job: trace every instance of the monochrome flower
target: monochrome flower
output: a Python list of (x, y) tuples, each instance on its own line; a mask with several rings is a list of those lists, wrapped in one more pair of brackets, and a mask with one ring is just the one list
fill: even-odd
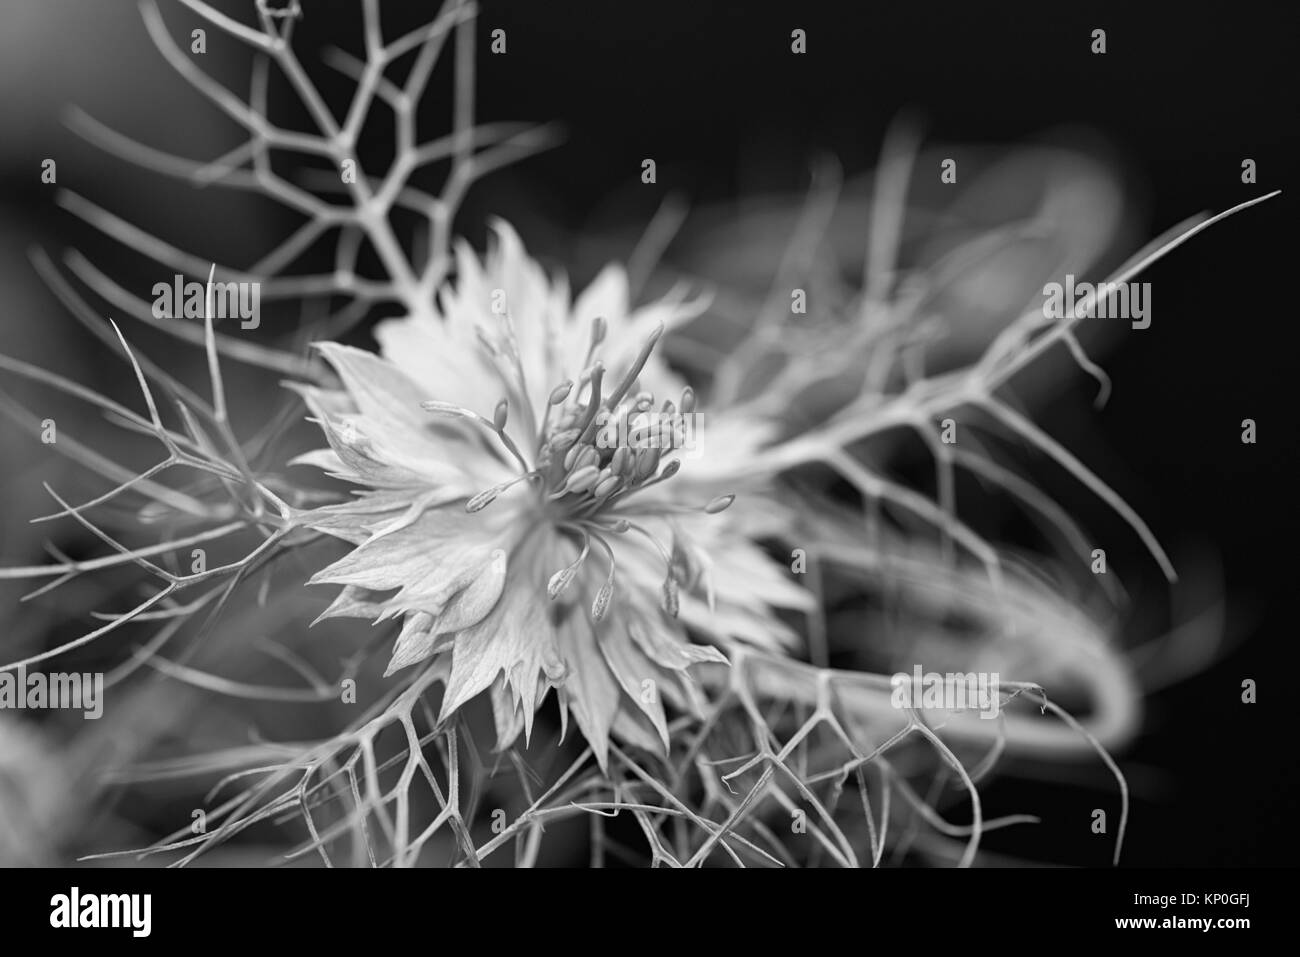
[[(574, 302), (563, 280), (550, 279), (507, 224), (497, 224), (494, 244), (482, 261), (463, 243), (457, 250), (457, 281), (441, 290), (435, 310), (382, 323), (376, 331), (380, 355), (329, 342), (318, 346), (343, 383), (338, 391), (298, 385), (330, 446), (296, 459), (360, 487), (350, 500), (301, 513), (300, 523), (350, 542), (355, 548), (310, 580), (345, 586), (323, 615), (403, 620), (387, 674), (430, 659), (446, 678), (441, 719), (486, 690), (492, 698), (500, 748), (531, 732), (535, 711), (553, 687), (604, 767), (611, 735), (651, 751), (668, 746), (668, 707), (698, 712), (692, 665), (727, 661), (717, 645), (740, 641), (775, 647), (792, 639), (775, 610), (808, 607), (808, 598), (758, 544), (782, 512), (775, 499), (736, 514), (718, 479), (743, 476), (745, 454), (763, 442), (763, 429), (724, 417), (703, 433), (707, 454), (683, 456), (682, 444), (697, 419), (696, 398), (655, 352), (660, 338), (697, 315), (703, 306), (674, 297), (632, 311), (624, 271), (608, 266)], [(699, 463), (694, 479), (674, 477)], [(694, 643), (691, 632), (714, 643)]]

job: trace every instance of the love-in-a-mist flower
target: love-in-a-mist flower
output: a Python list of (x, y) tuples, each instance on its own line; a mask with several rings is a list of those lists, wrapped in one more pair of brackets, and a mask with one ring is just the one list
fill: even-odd
[[(715, 645), (695, 643), (687, 636), (777, 644), (790, 636), (774, 615), (776, 607), (807, 607), (807, 597), (756, 544), (762, 522), (731, 519), (732, 496), (709, 487), (708, 474), (737, 474), (738, 459), (759, 438), (732, 422), (704, 432), (689, 459), (680, 446), (704, 412), (655, 351), (661, 336), (700, 312), (700, 305), (675, 298), (632, 311), (623, 270), (609, 266), (577, 300), (528, 257), (514, 231), (498, 223), (493, 246), (482, 263), (464, 244), (457, 251), (457, 281), (441, 290), (436, 311), (381, 323), (376, 332), (382, 355), (326, 342), (319, 347), (342, 381), (342, 391), (299, 387), (331, 446), (297, 459), (360, 486), (352, 500), (304, 513), (302, 524), (344, 539), (356, 547), (311, 580), (345, 586), (324, 615), (403, 620), (387, 674), (431, 658), (444, 675), (443, 719), (485, 690), (492, 696), (500, 748), (531, 732), (535, 711), (553, 687), (604, 766), (611, 734), (644, 748), (661, 749), (669, 744), (665, 706), (692, 712), (699, 706), (690, 666), (727, 660)], [(674, 477), (699, 462), (702, 473), (693, 481)]]

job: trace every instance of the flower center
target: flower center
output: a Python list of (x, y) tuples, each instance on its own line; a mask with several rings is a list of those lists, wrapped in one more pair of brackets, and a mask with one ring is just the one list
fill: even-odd
[[(544, 510), (557, 529), (571, 536), (581, 545), (577, 560), (552, 575), (547, 590), (552, 600), (567, 588), (588, 559), (593, 542), (605, 554), (610, 570), (591, 607), (594, 621), (603, 618), (613, 594), (616, 566), (614, 551), (605, 535), (634, 532), (650, 541), (664, 561), (668, 573), (663, 588), (663, 605), (671, 615), (677, 615), (677, 585), (690, 579), (693, 563), (676, 545), (671, 552), (652, 533), (620, 512), (619, 505), (632, 494), (672, 478), (680, 470), (681, 460), (668, 457), (695, 435), (695, 392), (686, 386), (678, 403), (666, 399), (657, 410), (655, 396), (647, 391), (631, 392), (664, 330), (662, 324), (648, 337), (619, 383), (606, 394), (604, 364), (593, 358), (605, 335), (605, 321), (595, 319), (583, 371), (576, 383), (567, 380), (551, 391), (537, 434), (532, 467), (505, 430), (510, 403), (504, 398), (498, 403), (492, 421), (435, 402), (425, 403), (426, 408), (474, 418), (490, 429), (521, 466), (521, 475), (477, 494), (466, 502), (466, 510), (474, 513), (488, 506), (505, 490), (526, 480), (535, 485)], [(501, 341), (484, 343), (517, 373), (520, 398), (526, 396), (518, 359)], [(711, 515), (729, 507), (735, 496), (723, 495), (701, 509)], [(701, 511), (693, 508), (657, 504), (656, 510), (664, 513)], [(529, 432), (537, 419), (524, 399)]]
[[(541, 479), (541, 492), (546, 503), (568, 519), (585, 519), (641, 489), (672, 478), (681, 462), (667, 457), (683, 446), (692, 429), (695, 397), (691, 389), (684, 389), (679, 405), (667, 400), (657, 409), (654, 395), (646, 391), (628, 394), (659, 332), (655, 332), (620, 385), (607, 396), (602, 395), (604, 368), (598, 361), (584, 372), (575, 391), (567, 382), (551, 394), (552, 407), (559, 410), (554, 425), (540, 437), (536, 469)], [(587, 395), (585, 403), (577, 397), (585, 388)]]

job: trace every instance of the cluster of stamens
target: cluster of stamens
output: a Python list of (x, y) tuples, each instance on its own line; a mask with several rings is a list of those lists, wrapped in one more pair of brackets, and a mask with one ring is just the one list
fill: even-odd
[[(687, 552), (674, 545), (671, 551), (644, 527), (619, 513), (618, 504), (634, 493), (672, 478), (681, 468), (681, 460), (669, 457), (693, 431), (689, 418), (695, 414), (695, 394), (688, 386), (677, 403), (666, 399), (658, 409), (652, 392), (631, 392), (663, 331), (662, 324), (649, 336), (624, 376), (608, 394), (604, 392), (606, 368), (594, 356), (605, 335), (605, 321), (595, 319), (583, 371), (576, 383), (568, 380), (551, 391), (537, 434), (534, 463), (531, 468), (513, 440), (505, 432), (509, 409), (508, 398), (498, 403), (491, 423), (472, 413), (434, 402), (424, 403), (427, 409), (471, 417), (490, 429), (521, 466), (523, 474), (473, 496), (465, 506), (472, 513), (487, 507), (505, 490), (526, 480), (533, 483), (555, 525), (581, 543), (577, 559), (551, 576), (547, 593), (554, 600), (568, 587), (588, 559), (593, 543), (608, 557), (609, 572), (592, 605), (592, 620), (602, 619), (613, 595), (616, 565), (614, 551), (605, 535), (636, 533), (650, 541), (666, 563), (667, 575), (663, 587), (663, 605), (670, 615), (678, 614), (678, 585), (692, 587), (700, 571)], [(498, 341), (486, 341), (491, 352), (519, 374), (519, 396), (526, 396), (517, 358)], [(703, 511), (712, 515), (728, 507), (735, 496), (725, 494), (698, 510), (663, 507), (662, 511)]]

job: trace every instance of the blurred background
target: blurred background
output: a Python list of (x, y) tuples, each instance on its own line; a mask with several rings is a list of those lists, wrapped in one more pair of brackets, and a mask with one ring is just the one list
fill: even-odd
[[(850, 5), (831, 3), (512, 3), (482, 2), (476, 79), (479, 119), (557, 122), (563, 135), (556, 148), (495, 174), (471, 192), (457, 226), (480, 249), (489, 214), (510, 218), (535, 254), (582, 285), (608, 260), (628, 258), (664, 201), (686, 212), (648, 289), (683, 277), (761, 300), (806, 197), (813, 165), (832, 156), (842, 169), (844, 188), (830, 242), (849, 283), (860, 268), (873, 170), (892, 123), (907, 115), (925, 135), (909, 201), (916, 230), (904, 247), (908, 264), (932, 261), (956, 235), (992, 228), (1052, 197), (1061, 242), (1099, 277), (1160, 232), (1195, 213), (1220, 210), (1288, 183), (1295, 146), (1295, 4), (1087, 5), (1063, 10), (1032, 3)], [(1287, 680), (1295, 663), (1292, 552), (1300, 541), (1294, 501), (1294, 337), (1288, 289), (1294, 197), (1288, 194), (1212, 228), (1140, 277), (1153, 285), (1152, 328), (1097, 340), (1094, 354), (1116, 384), (1107, 407), (1093, 411), (1094, 384), (1062, 363), (1033, 386), (1035, 418), (1126, 497), (1188, 575), (1172, 592), (1132, 538), (1061, 476), (1055, 490), (1069, 507), (1074, 496), (1115, 542), (1108, 559), (1133, 598), (1125, 633), (1134, 646), (1188, 620), (1225, 624), (1220, 648), (1185, 635), (1139, 669), (1152, 688), (1144, 734), (1121, 759), (1136, 798), (1124, 861), (1129, 865), (1280, 864), (1294, 860), (1297, 764)], [(0, 269), (4, 352), (129, 400), (128, 371), (77, 325), (32, 268), (30, 249), (40, 245), (56, 259), (74, 245), (123, 285), (146, 288), (157, 269), (57, 207), (39, 172), (45, 157), (58, 160), (58, 184), (188, 249), (226, 262), (250, 263), (295, 222), (272, 204), (234, 192), (200, 191), (133, 169), (76, 138), (62, 122), (70, 105), (141, 141), (203, 160), (238, 143), (238, 131), (177, 79), (152, 46), (130, 0), (6, 0), (0, 10)], [(40, 563), (47, 537), (71, 555), (94, 544), (71, 524), (29, 526), (28, 517), (52, 509), (39, 483), (76, 488), (66, 464), (9, 419), (0, 420), (0, 560), (7, 565)], [(991, 799), (1043, 815), (1041, 827), (1000, 838), (1004, 852), (1100, 865), (1108, 856), (1066, 817), (1079, 806), (1067, 769), (990, 784)], [(1014, 305), (1043, 284), (1031, 249), (1013, 249), (955, 295), (986, 321), (953, 349), (968, 356)], [(57, 720), (0, 715), (0, 764), (32, 788), (60, 774)], [(306, 0), (297, 38), (306, 63), (326, 40), (358, 46), (359, 22), (352, 0)], [(24, 587), (0, 588), (0, 627), (6, 649), (47, 642), (58, 607), (16, 601)], [(0, 388), (45, 418), (88, 423), (95, 413), (7, 375)], [(182, 382), (201, 383), (201, 354), (149, 335), (130, 329)], [(266, 376), (230, 371), (245, 416), (265, 405)], [(238, 78), (245, 62), (210, 30), (207, 69)], [(423, 23), (434, 5), (383, 3), (387, 31)], [(451, 112), (442, 68), (427, 101), (432, 125)], [(175, 36), (187, 34), (194, 18), (176, 3), (161, 5)], [(185, 814), (163, 801), (146, 811), (176, 827)], [(958, 160), (958, 184), (940, 184), (938, 159)], [(1259, 704), (1240, 704), (1241, 681), (1260, 682)], [(488, 54), (488, 33), (506, 30), (507, 54)], [(1258, 444), (1241, 445), (1240, 421), (1259, 422)], [(62, 812), (87, 828), (97, 812), (72, 805)], [(13, 821), (17, 799), (0, 789), (0, 817)], [(1107, 54), (1089, 52), (1093, 29), (1106, 29)], [(791, 54), (791, 30), (806, 30), (807, 54)], [(1258, 184), (1241, 183), (1243, 159), (1256, 160)], [(642, 159), (656, 160), (657, 183), (641, 183)], [(289, 309), (275, 319), (288, 331), (305, 318)]]

